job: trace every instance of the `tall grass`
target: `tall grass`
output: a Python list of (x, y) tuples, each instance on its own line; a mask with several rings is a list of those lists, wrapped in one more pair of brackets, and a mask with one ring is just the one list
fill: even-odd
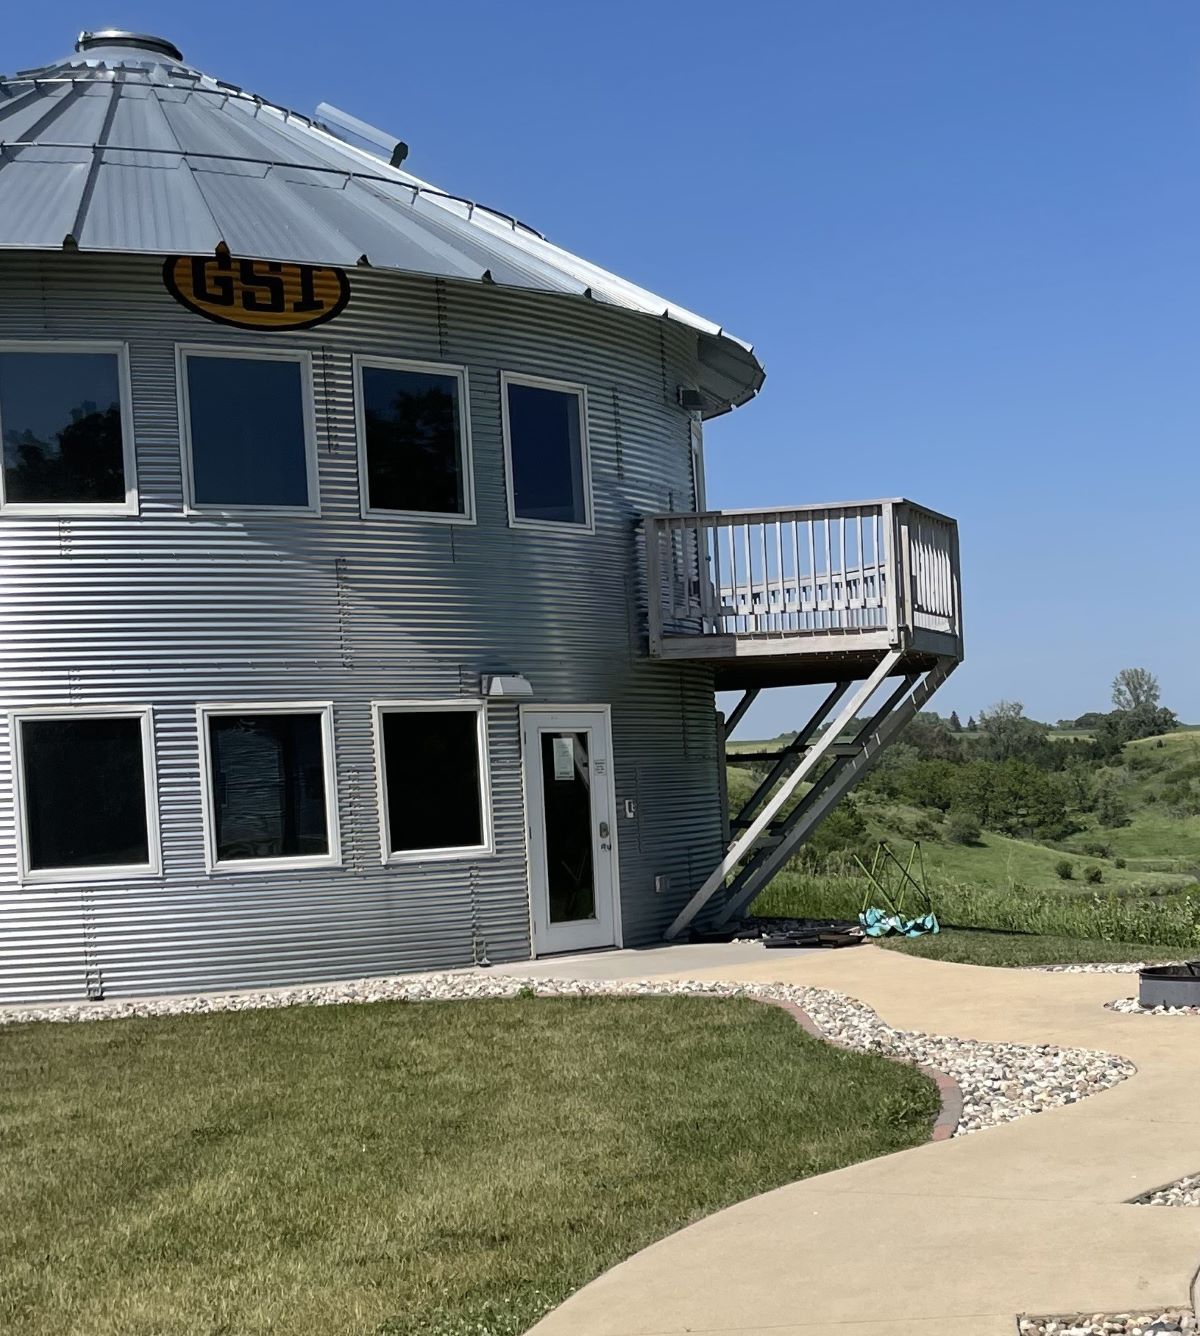
[[(930, 888), (935, 911), (942, 924), (1079, 939), (1185, 947), (1200, 946), (1200, 894), (1178, 893), (1148, 897), (1136, 894), (1047, 895), (1016, 886), (1009, 888), (983, 888), (947, 881)], [(773, 916), (854, 919), (862, 907), (866, 882), (856, 877), (786, 873), (777, 878), (752, 905), (752, 913)]]

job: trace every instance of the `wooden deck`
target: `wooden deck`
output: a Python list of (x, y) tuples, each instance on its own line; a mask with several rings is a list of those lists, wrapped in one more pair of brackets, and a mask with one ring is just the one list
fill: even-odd
[(644, 522), (650, 657), (709, 662), (721, 690), (853, 680), (868, 677), (886, 653), (898, 650), (903, 657), (898, 672), (925, 671), (940, 659), (961, 660), (963, 652), (958, 538), (956, 521), (901, 498), (813, 507), (653, 515)]

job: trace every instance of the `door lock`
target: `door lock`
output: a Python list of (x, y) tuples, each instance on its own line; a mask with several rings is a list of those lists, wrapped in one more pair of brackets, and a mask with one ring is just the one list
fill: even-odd
[(599, 835), (602, 840), (608, 839), (610, 832), (609, 824), (605, 821), (601, 821), (599, 824)]

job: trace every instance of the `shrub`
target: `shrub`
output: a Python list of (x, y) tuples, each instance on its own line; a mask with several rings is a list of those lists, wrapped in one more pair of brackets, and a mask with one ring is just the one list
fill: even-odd
[(1118, 857), (1114, 860), (1114, 864), (1117, 869), (1124, 869), (1127, 865), (1127, 860), (1123, 857)]
[(1110, 828), (1128, 825), (1130, 821), (1128, 808), (1124, 800), (1111, 783), (1104, 783), (1099, 788), (1097, 795), (1097, 814), (1099, 822), (1102, 826)]
[(1095, 865), (1089, 865), (1084, 872), (1084, 878), (1087, 884), (1098, 884), (1102, 882), (1103, 876), (1101, 868)]
[(980, 842), (982, 833), (979, 821), (972, 813), (960, 810), (951, 813), (946, 824), (946, 837), (952, 843), (962, 845), (975, 845)]
[(1055, 865), (1055, 871), (1057, 876), (1063, 880), (1069, 880), (1073, 879), (1074, 873), (1074, 867), (1071, 861), (1067, 859), (1059, 859)]
[(1093, 857), (1106, 858), (1110, 858), (1112, 853), (1111, 845), (1102, 841), (1090, 841), (1083, 844), (1083, 849), (1086, 854)]

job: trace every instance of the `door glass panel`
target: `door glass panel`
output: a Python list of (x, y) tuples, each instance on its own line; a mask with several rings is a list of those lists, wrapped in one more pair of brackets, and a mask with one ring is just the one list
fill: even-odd
[(560, 923), (594, 919), (596, 903), (593, 858), (592, 803), (588, 731), (574, 732), (546, 732), (541, 734), (541, 759), (546, 845), (546, 871), (550, 923)]

